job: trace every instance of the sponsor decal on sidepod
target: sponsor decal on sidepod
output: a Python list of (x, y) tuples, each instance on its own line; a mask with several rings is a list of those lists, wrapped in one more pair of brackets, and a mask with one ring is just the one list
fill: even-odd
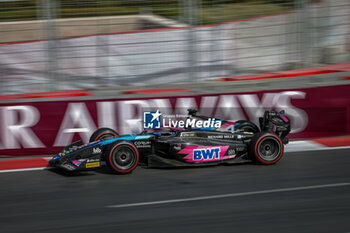
[(229, 147), (230, 146), (188, 146), (177, 153), (182, 154), (183, 154), (187, 155), (183, 158), (188, 162), (198, 162), (209, 161), (207, 162), (213, 161), (229, 159), (233, 158), (237, 155), (229, 155), (225, 156), (226, 153)]

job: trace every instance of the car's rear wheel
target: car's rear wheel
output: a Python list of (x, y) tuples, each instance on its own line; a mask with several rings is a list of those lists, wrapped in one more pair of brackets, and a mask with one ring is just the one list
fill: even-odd
[(91, 136), (89, 140), (89, 142), (92, 142), (100, 140), (104, 140), (112, 138), (118, 136), (118, 134), (115, 130), (108, 128), (99, 128), (101, 129), (97, 129)]
[(280, 138), (276, 135), (271, 133), (263, 132), (255, 135), (252, 139), (250, 143), (249, 149), (250, 155), (255, 161), (261, 164), (273, 164), (279, 161), (281, 158), (283, 154), (284, 147), (282, 142)]
[(115, 142), (108, 147), (106, 155), (106, 161), (109, 166), (118, 173), (124, 173), (124, 174), (132, 172), (137, 166), (139, 161), (139, 153), (137, 149), (132, 143), (126, 142)]
[(250, 121), (246, 120), (240, 120), (235, 122), (236, 124), (235, 129), (238, 130), (242, 130), (246, 132), (250, 132), (254, 134), (258, 133), (259, 131), (260, 133), (259, 127), (257, 125)]

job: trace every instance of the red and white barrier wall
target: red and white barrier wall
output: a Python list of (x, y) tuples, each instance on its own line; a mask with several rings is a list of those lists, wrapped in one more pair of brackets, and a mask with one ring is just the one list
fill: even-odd
[(304, 139), (350, 135), (350, 85), (340, 85), (338, 86), (305, 88), (281, 90), (272, 90), (236, 93), (178, 96), (144, 98), (112, 99), (77, 101), (52, 101), (0, 104), (0, 156), (48, 155), (57, 153), (63, 146), (80, 139), (87, 142), (92, 132), (98, 127), (110, 127), (116, 129), (120, 133), (136, 133), (142, 131), (142, 111), (146, 108), (158, 109), (168, 114), (185, 113), (187, 108), (197, 108), (201, 114), (229, 120), (248, 119), (257, 122), (258, 117), (262, 115), (265, 109), (286, 109), (287, 116), (291, 119), (292, 129), (291, 139)]

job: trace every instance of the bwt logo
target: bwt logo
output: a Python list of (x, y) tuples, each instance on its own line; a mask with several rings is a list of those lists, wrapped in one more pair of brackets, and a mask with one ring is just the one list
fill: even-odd
[(221, 151), (220, 147), (216, 147), (212, 148), (196, 149), (193, 150), (193, 160), (206, 160), (219, 159), (220, 157), (220, 151)]
[(158, 109), (156, 112), (144, 112), (143, 117), (143, 125), (144, 129), (157, 129), (161, 128), (161, 114)]

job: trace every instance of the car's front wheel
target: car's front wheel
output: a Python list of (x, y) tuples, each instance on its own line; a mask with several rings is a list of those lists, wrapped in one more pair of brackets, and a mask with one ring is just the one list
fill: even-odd
[(139, 161), (139, 153), (137, 149), (132, 143), (128, 142), (115, 142), (108, 147), (106, 154), (106, 161), (109, 166), (118, 173), (124, 173), (124, 174), (132, 172), (137, 166)]

